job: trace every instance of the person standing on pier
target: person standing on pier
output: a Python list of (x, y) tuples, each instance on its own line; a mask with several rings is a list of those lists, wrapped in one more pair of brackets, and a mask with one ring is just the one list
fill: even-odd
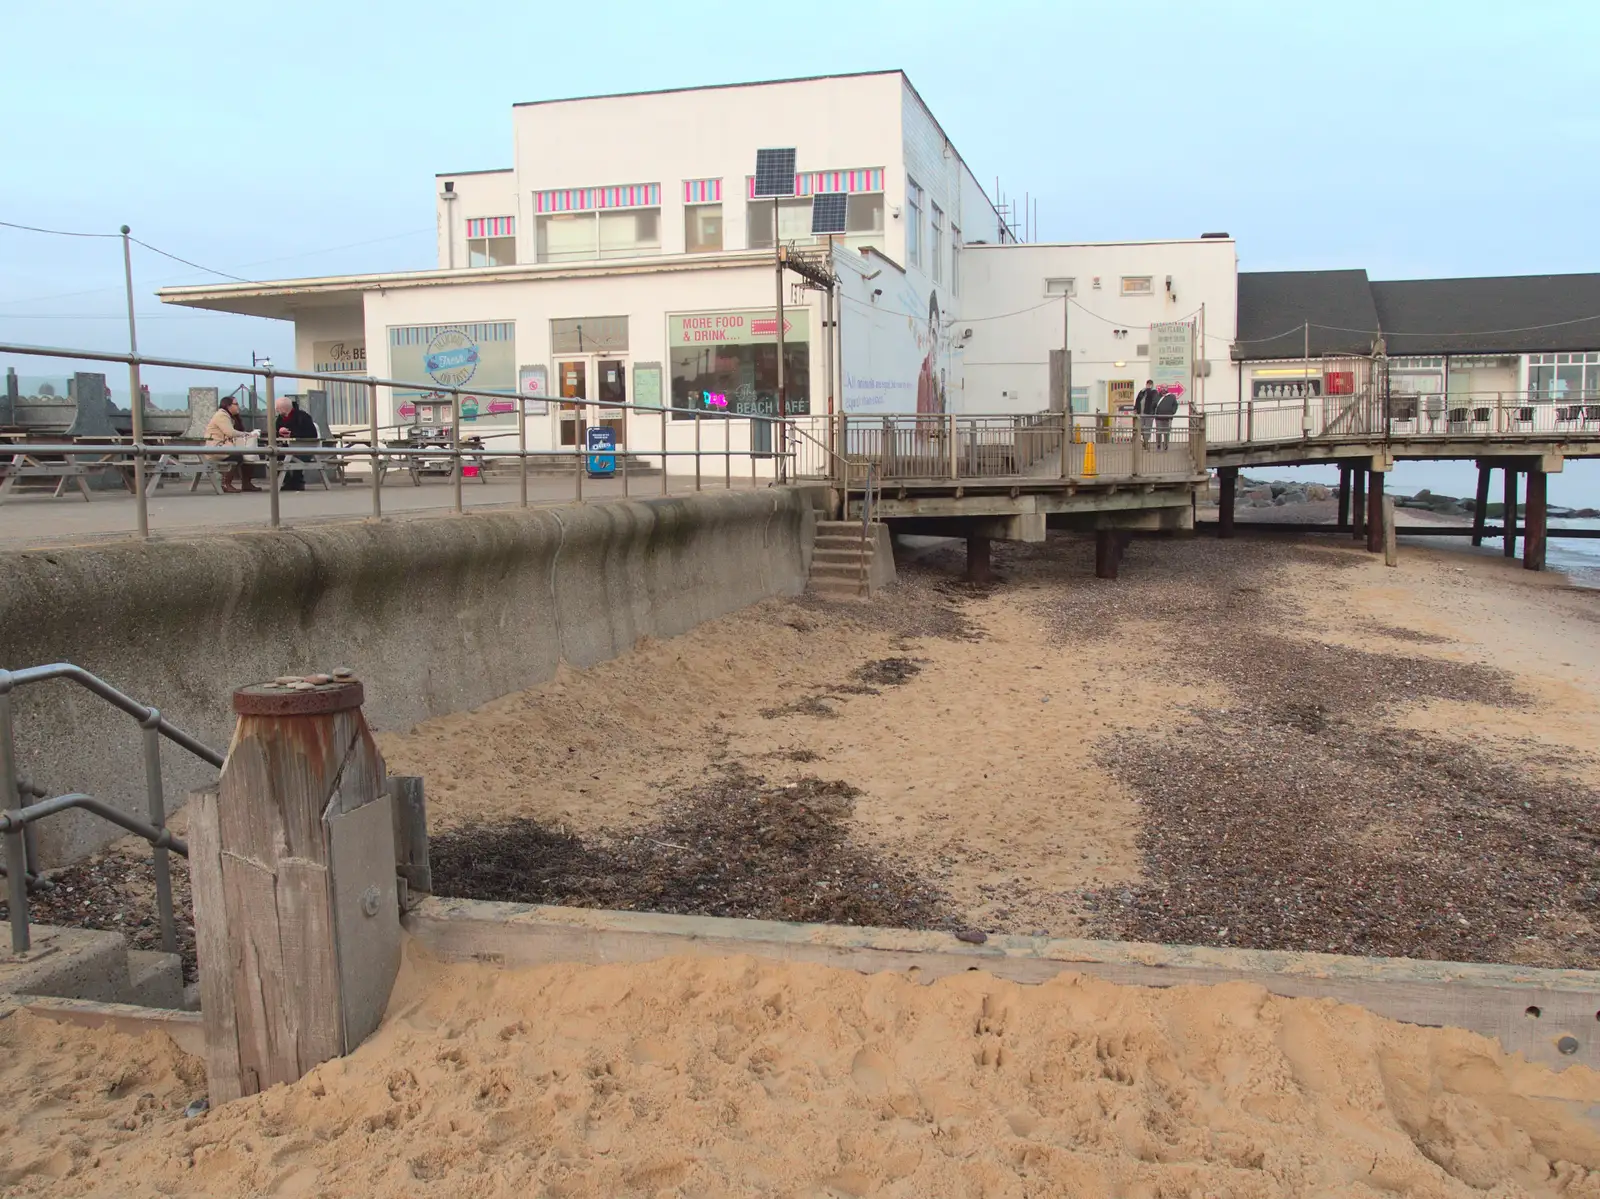
[(1142, 443), (1148, 446), (1161, 392), (1155, 386), (1152, 379), (1147, 379), (1144, 387), (1135, 398), (1134, 411), (1139, 429), (1139, 435)]

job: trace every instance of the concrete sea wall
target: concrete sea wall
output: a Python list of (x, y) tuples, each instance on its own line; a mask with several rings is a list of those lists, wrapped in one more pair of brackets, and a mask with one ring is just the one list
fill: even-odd
[[(73, 661), (144, 702), (157, 705), (169, 720), (217, 749), (225, 749), (234, 727), (230, 692), (239, 685), (281, 674), (350, 666), (367, 686), (367, 719), (378, 729), (405, 728), (427, 717), (463, 710), (550, 679), (563, 661), (579, 669), (621, 654), (645, 636), (667, 637), (770, 596), (799, 594), (807, 578), (818, 495), (801, 488), (367, 523), (0, 555), (0, 666), (13, 669), (55, 661)], [(139, 731), (131, 719), (69, 683), (51, 682), (19, 689), (14, 696), (19, 771), (53, 794), (81, 790), (141, 814), (145, 807)], [(73, 812), (37, 825), (43, 864), (59, 865), (112, 839), (113, 827)], [(169, 808), (215, 772), (168, 744), (162, 754)]]

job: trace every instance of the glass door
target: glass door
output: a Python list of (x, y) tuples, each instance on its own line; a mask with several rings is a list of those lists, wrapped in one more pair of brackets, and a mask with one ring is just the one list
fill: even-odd
[(557, 360), (560, 436), (560, 446), (576, 446), (583, 442), (587, 418), (586, 411), (582, 405), (570, 401), (588, 399), (589, 357)]
[(627, 402), (626, 373), (626, 361), (619, 358), (599, 358), (595, 364), (595, 377), (597, 381), (598, 400), (602, 406), (597, 413), (601, 424), (614, 430), (617, 445), (626, 445), (626, 409), (605, 407), (605, 405), (621, 405)]

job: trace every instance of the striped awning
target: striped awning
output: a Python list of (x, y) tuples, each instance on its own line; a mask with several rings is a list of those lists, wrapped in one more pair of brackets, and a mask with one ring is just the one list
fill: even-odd
[(471, 218), (466, 221), (468, 238), (510, 237), (515, 235), (513, 216), (501, 216), (499, 217)]
[(722, 178), (711, 178), (709, 179), (687, 180), (684, 184), (684, 202), (690, 204), (697, 203), (718, 202), (722, 201)]
[(656, 183), (645, 184), (552, 190), (534, 193), (536, 213), (577, 212), (604, 209), (658, 206), (660, 202), (660, 185)]
[[(869, 168), (865, 169), (841, 170), (796, 173), (796, 196), (805, 196), (822, 193), (867, 193), (882, 192), (884, 185), (884, 168)], [(747, 176), (747, 198), (754, 198), (755, 176)]]

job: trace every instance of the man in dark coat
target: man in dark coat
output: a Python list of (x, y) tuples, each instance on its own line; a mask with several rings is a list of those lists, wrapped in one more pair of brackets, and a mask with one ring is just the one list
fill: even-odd
[[(283, 443), (298, 441), (317, 441), (320, 435), (314, 419), (294, 401), (286, 397), (279, 397), (276, 402), (277, 439)], [(302, 491), (306, 488), (303, 472), (298, 469), (286, 469), (284, 473), (282, 491)], [(309, 457), (302, 456), (297, 459), (303, 462), (311, 462)]]
[(1134, 405), (1134, 411), (1141, 441), (1148, 445), (1160, 395), (1152, 380), (1148, 378), (1145, 385), (1137, 394)]

